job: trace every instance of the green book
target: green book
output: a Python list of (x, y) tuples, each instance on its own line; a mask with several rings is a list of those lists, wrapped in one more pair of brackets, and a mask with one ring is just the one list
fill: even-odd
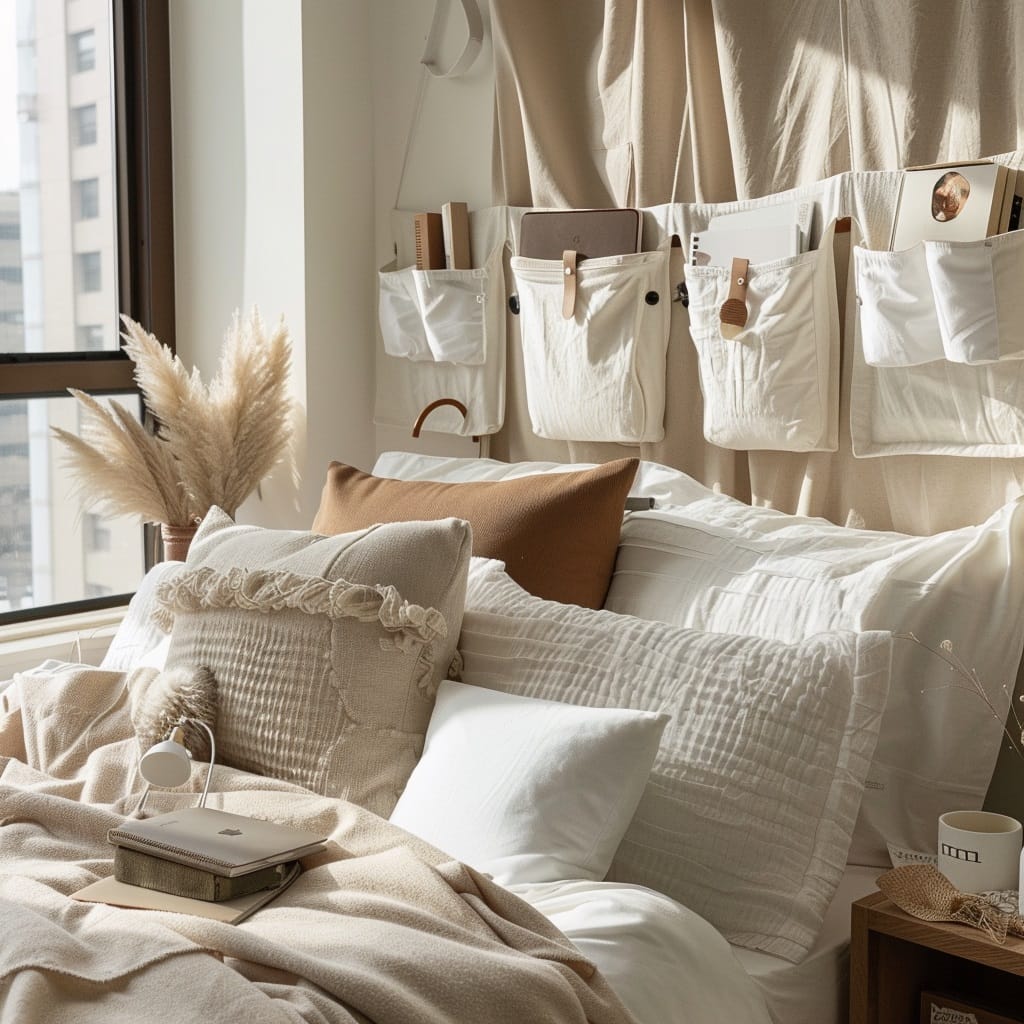
[(170, 861), (120, 846), (115, 846), (114, 859), (114, 876), (117, 881), (179, 896), (211, 902), (219, 902), (278, 887), (289, 878), (294, 862), (281, 863), (230, 877), (211, 873), (202, 869)]

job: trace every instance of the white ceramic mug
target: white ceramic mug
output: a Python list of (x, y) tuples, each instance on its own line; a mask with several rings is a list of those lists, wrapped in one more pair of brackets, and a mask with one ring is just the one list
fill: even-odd
[(1022, 824), (1010, 816), (984, 811), (951, 811), (940, 816), (938, 827), (938, 868), (960, 891), (975, 893), (998, 890), (1011, 890), (1017, 887), (1022, 844)]

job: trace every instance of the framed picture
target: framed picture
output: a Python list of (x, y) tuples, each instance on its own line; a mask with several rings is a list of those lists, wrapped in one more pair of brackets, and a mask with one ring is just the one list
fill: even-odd
[(922, 991), (921, 996), (920, 1024), (1024, 1024), (1024, 1016), (1008, 1016), (961, 999), (932, 991)]

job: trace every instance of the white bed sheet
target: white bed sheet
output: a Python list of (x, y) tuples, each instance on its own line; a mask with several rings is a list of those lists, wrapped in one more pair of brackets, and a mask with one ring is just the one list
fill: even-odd
[(589, 958), (595, 963), (640, 1024), (771, 1024), (764, 998), (756, 983), (745, 973), (727, 942), (712, 925), (674, 900), (645, 887), (623, 883), (584, 881), (562, 881), (543, 884), (521, 884), (508, 887), (546, 916)]
[(645, 887), (621, 883), (578, 881), (515, 885), (508, 887), (548, 917), (601, 970), (640, 1024), (845, 1024), (848, 1018), (848, 976), (851, 903), (876, 889), (877, 867), (848, 866), (825, 918), (820, 936), (806, 959), (797, 965), (762, 952), (731, 946), (708, 922), (672, 899)]
[(850, 904), (878, 888), (875, 881), (884, 870), (877, 867), (848, 865), (824, 919), (822, 929), (808, 956), (797, 965), (762, 952), (733, 947), (736, 958), (761, 991), (774, 1024), (845, 1024), (848, 1018), (849, 974)]

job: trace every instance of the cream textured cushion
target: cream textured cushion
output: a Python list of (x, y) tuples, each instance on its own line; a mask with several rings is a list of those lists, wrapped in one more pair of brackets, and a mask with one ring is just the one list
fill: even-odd
[(760, 638), (701, 632), (621, 615), (547, 602), (525, 593), (493, 562), (473, 562), (460, 643), (463, 681), (511, 693), (601, 707), (628, 707), (670, 714), (647, 786), (613, 862), (610, 878), (647, 885), (675, 898), (714, 924), (730, 942), (798, 961), (810, 949), (841, 876), (888, 690), (891, 638), (887, 632), (821, 634), (791, 645)]
[(156, 588), (161, 620), (172, 633), (167, 665), (207, 666), (216, 678), (220, 702), (216, 734), (219, 759), (231, 766), (297, 783), (322, 794), (348, 799), (387, 817), (420, 754), (438, 683), (445, 676), (455, 649), (462, 615), (471, 539), (468, 524), (457, 519), (385, 525), (327, 538), (311, 533), (235, 525), (220, 509), (212, 509), (196, 534), (184, 570), (171, 575)]

